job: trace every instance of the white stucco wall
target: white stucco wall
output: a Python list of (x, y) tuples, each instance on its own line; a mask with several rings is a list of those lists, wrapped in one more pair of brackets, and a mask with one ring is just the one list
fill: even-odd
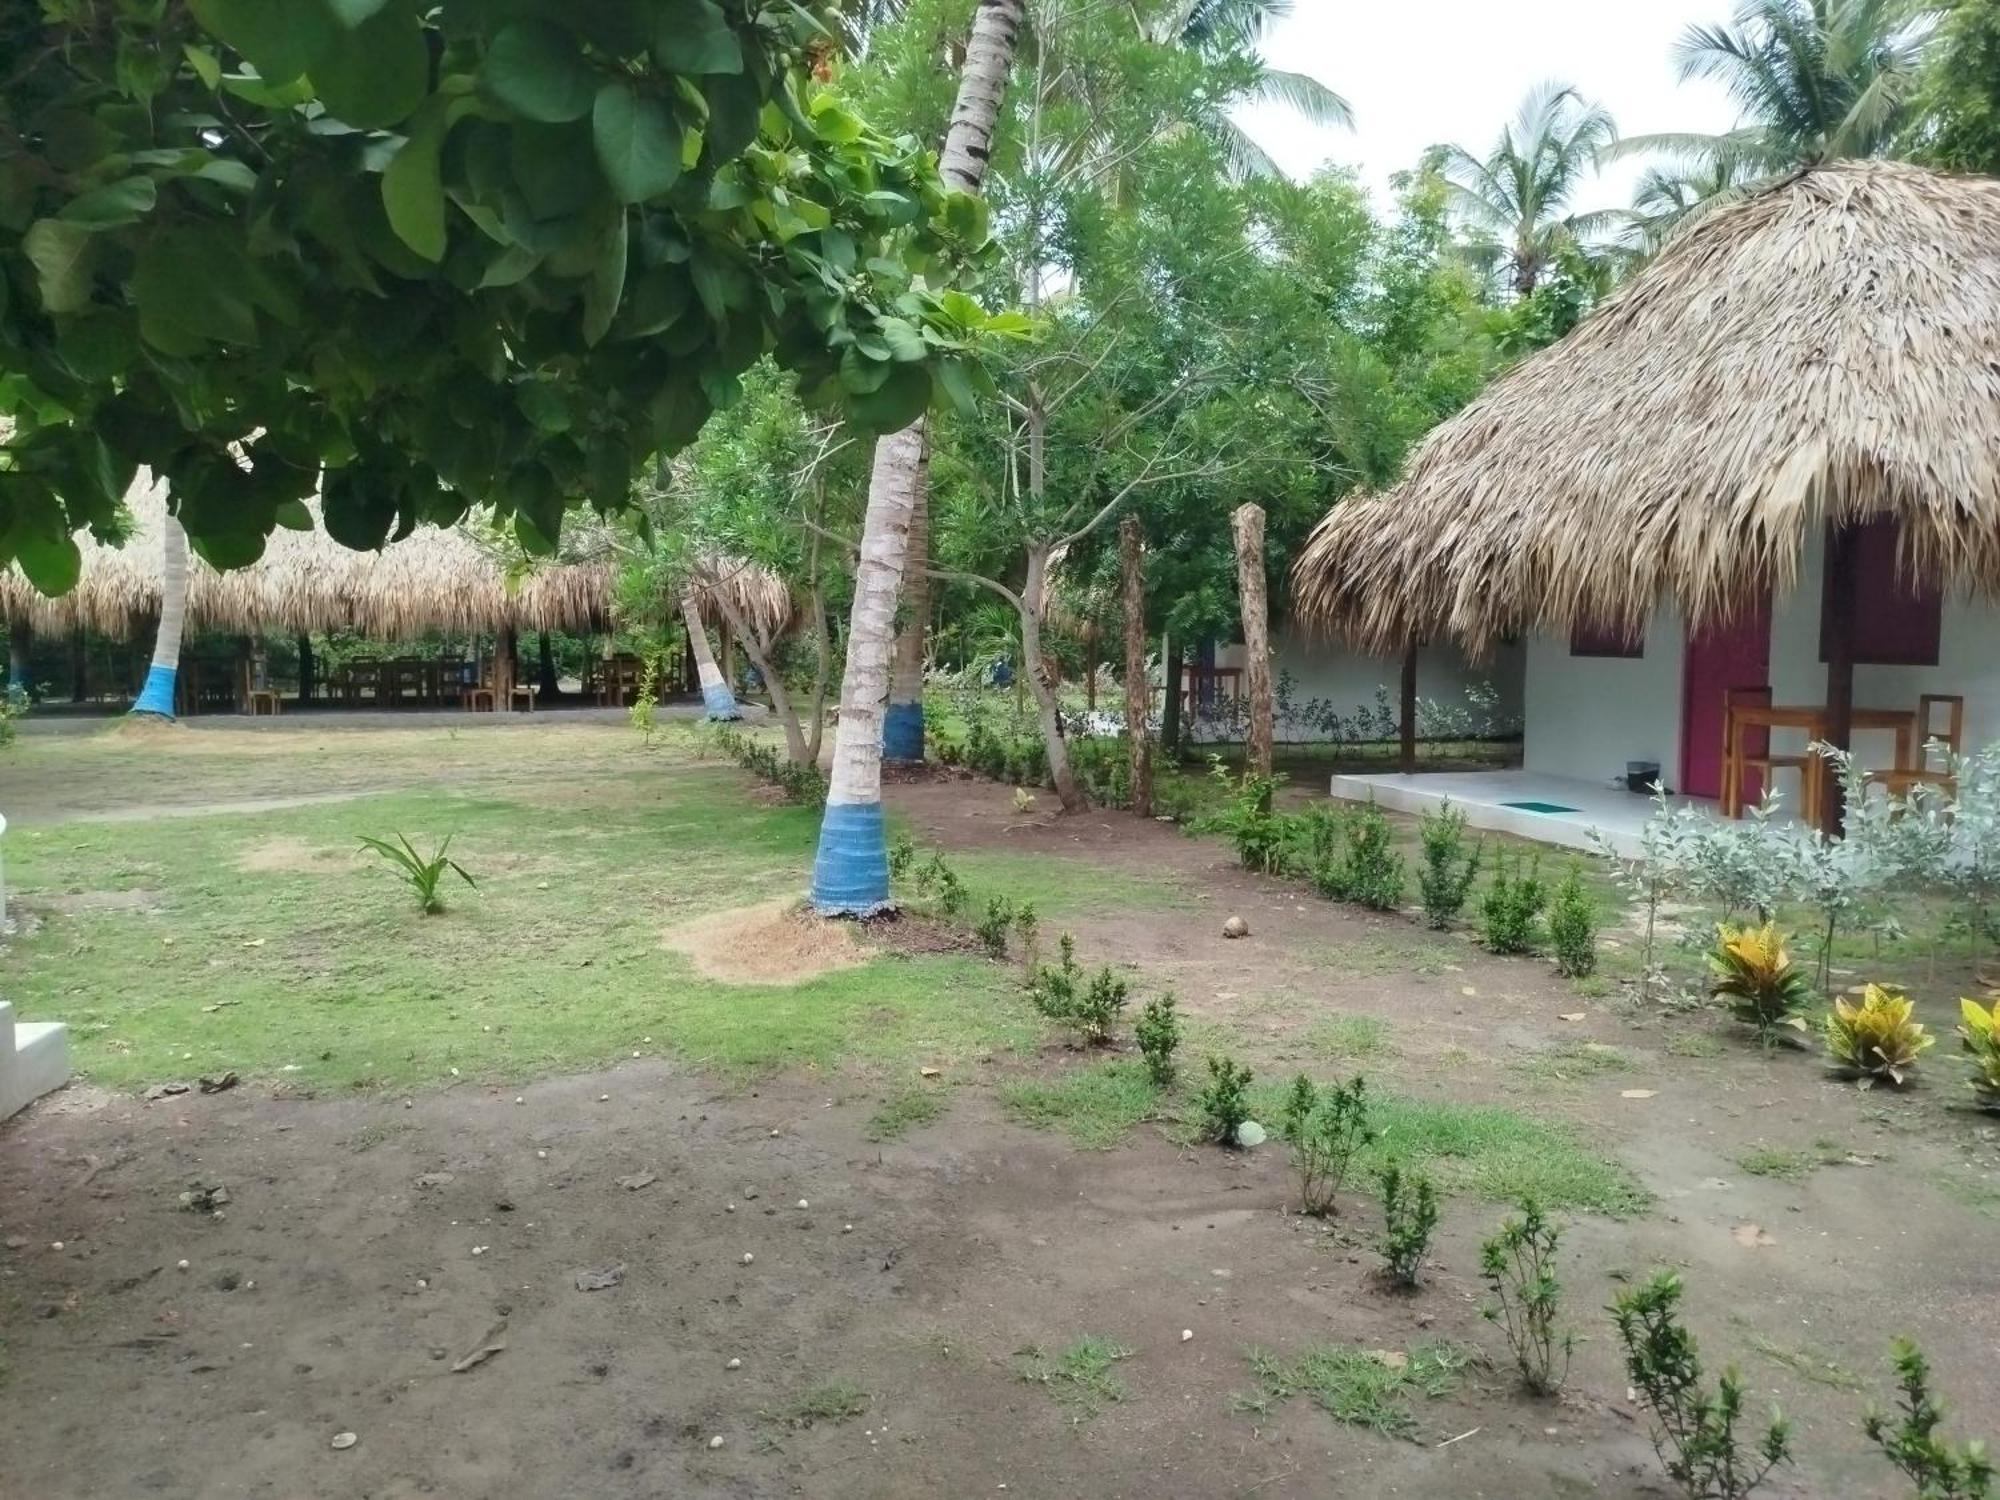
[(1525, 698), (1524, 769), (1603, 784), (1624, 776), (1628, 761), (1658, 761), (1670, 788), (1678, 781), (1684, 632), (1679, 614), (1663, 607), (1649, 623), (1640, 658), (1572, 657), (1567, 637), (1539, 634), (1528, 639), (1525, 651)]
[[(1322, 638), (1283, 626), (1273, 636), (1273, 689), (1282, 673), (1291, 674), (1293, 702), (1302, 707), (1313, 699), (1324, 700), (1345, 717), (1375, 704), (1378, 690), (1386, 690), (1393, 709), (1400, 695), (1401, 660), (1372, 657)], [(1488, 660), (1475, 666), (1456, 647), (1428, 646), (1419, 652), (1418, 696), (1444, 703), (1464, 704), (1468, 688), (1488, 683), (1498, 695), (1498, 716), (1511, 724), (1519, 722), (1523, 707), (1523, 650), (1518, 644), (1499, 646)], [(1246, 658), (1239, 643), (1216, 648), (1216, 666), (1241, 668)], [(1310, 732), (1280, 723), (1275, 730), (1278, 740), (1316, 738)]]

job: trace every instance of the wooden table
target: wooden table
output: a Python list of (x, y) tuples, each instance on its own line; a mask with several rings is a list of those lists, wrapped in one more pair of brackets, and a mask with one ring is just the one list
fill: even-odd
[[(1741, 782), (1745, 771), (1745, 729), (1799, 729), (1805, 731), (1809, 745), (1826, 740), (1828, 712), (1822, 705), (1739, 704), (1731, 707), (1725, 717), (1723, 759), (1722, 811), (1727, 818), (1742, 816)], [(1850, 730), (1894, 732), (1896, 767), (1907, 765), (1918, 725), (1915, 710), (1853, 708), (1850, 713)], [(1823, 802), (1827, 765), (1822, 756), (1809, 753), (1802, 777), (1804, 783), (1801, 815), (1806, 823), (1817, 826)]]

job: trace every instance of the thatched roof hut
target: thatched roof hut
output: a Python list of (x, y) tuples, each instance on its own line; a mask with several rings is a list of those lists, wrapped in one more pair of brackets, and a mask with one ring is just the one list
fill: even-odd
[[(377, 639), (405, 639), (431, 632), (460, 635), (516, 630), (603, 630), (611, 619), (617, 565), (608, 536), (583, 527), (562, 557), (513, 576), (505, 549), (482, 539), (475, 529), (424, 527), (378, 551), (356, 551), (340, 546), (318, 525), (310, 532), (278, 530), (255, 565), (223, 573), (190, 559), (189, 619), (196, 630), (303, 632), (349, 629)], [(42, 595), (13, 567), (0, 572), (0, 616), (25, 623), (38, 634), (65, 634), (79, 626), (112, 639), (124, 639), (158, 613), (161, 592), (159, 524), (164, 511), (164, 488), (139, 483), (126, 498), (136, 525), (123, 547), (107, 547), (82, 534), (83, 566), (78, 587), (54, 600)], [(712, 569), (716, 587), (730, 589), (743, 613), (760, 621), (789, 622), (793, 602), (783, 581), (761, 568), (733, 562)], [(705, 619), (719, 625), (721, 613), (705, 595), (699, 598)]]
[(1524, 361), (1426, 439), (1396, 490), (1335, 505), (1295, 565), (1294, 607), (1305, 620), (1376, 650), (1395, 651), (1420, 638), (1451, 637), (1476, 653), (1517, 632), (1638, 628), (1663, 598), (1697, 626), (1725, 616), (1752, 593), (1796, 585), (1807, 539), (1885, 515), (1900, 522), (1902, 564), (1989, 596), (2000, 590), (2000, 183), (1885, 162), (1847, 162), (1800, 173), (1702, 217), (1562, 341)]

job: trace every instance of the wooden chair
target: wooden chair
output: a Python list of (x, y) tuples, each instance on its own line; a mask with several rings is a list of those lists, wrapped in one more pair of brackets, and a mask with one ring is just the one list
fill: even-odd
[(272, 688), (251, 688), (246, 691), (246, 712), (253, 717), (267, 712), (272, 716), (279, 716), (281, 712), (281, 697), (278, 691)]
[(508, 692), (510, 711), (513, 711), (516, 705), (525, 704), (524, 712), (534, 712), (538, 684), (510, 683)]
[(1767, 686), (1728, 688), (1724, 694), (1725, 737), (1723, 802), (1730, 817), (1740, 814), (1743, 774), (1755, 769), (1764, 788), (1769, 788), (1779, 770), (1796, 770), (1801, 776), (1799, 814), (1809, 824), (1816, 823), (1818, 812), (1816, 790), (1818, 783), (1816, 758), (1810, 753), (1776, 755), (1769, 750), (1769, 730), (1765, 731), (1765, 749), (1753, 754), (1743, 740), (1747, 729), (1737, 726), (1735, 711), (1740, 706), (1770, 707), (1773, 691)]
[[(1891, 797), (1902, 798), (1916, 785), (1934, 786), (1948, 796), (1954, 795), (1957, 787), (1949, 765), (1962, 753), (1964, 710), (1964, 698), (1959, 695), (1920, 695), (1913, 741), (1906, 762), (1890, 770), (1871, 772), (1870, 780), (1883, 785)], [(1949, 754), (1944, 767), (1932, 767), (1930, 745), (1934, 742), (1942, 745)], [(1938, 724), (1938, 709), (1945, 710), (1943, 726)]]

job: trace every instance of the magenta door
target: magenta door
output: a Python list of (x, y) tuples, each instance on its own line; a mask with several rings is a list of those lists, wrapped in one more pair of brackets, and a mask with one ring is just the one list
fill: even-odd
[[(1767, 687), (1769, 680), (1770, 642), (1770, 599), (1768, 590), (1749, 607), (1688, 635), (1685, 647), (1680, 789), (1684, 795), (1719, 799), (1722, 788), (1724, 697), (1729, 688)], [(1755, 801), (1762, 791), (1756, 772), (1745, 772), (1744, 800)], [(1769, 735), (1759, 730), (1748, 747), (1753, 754), (1761, 753)]]

